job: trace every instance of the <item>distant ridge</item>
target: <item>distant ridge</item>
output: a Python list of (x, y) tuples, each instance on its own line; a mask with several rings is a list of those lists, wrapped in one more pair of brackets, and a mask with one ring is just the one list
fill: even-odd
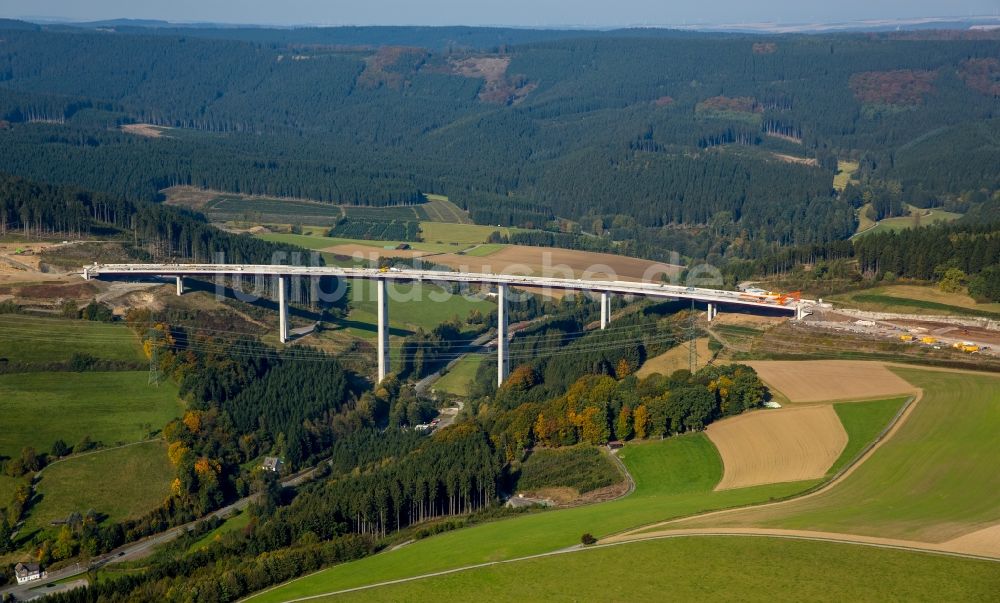
[(39, 25), (20, 20), (0, 18), (0, 29), (9, 30), (37, 31), (41, 29)]

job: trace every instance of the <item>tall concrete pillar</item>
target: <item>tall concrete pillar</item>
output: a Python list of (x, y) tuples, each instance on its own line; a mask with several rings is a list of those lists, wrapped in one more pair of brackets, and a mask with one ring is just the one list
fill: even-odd
[(507, 285), (503, 284), (498, 284), (498, 326), (497, 330), (498, 344), (498, 386), (502, 385), (509, 373), (508, 336), (507, 293)]
[(600, 307), (601, 311), (601, 330), (606, 329), (610, 321), (610, 292), (602, 292), (601, 295)]
[(377, 288), (377, 307), (378, 325), (377, 344), (378, 366), (378, 380), (381, 382), (386, 376), (390, 369), (389, 342), (389, 320), (388, 307), (387, 280), (383, 279), (376, 280)]
[(176, 295), (180, 297), (183, 293), (184, 287), (183, 282), (183, 278), (180, 276), (176, 276)]
[(713, 312), (714, 308), (712, 303), (708, 303), (707, 306), (707, 321), (710, 322), (713, 320), (714, 316)]
[(288, 331), (287, 280), (285, 276), (278, 276), (278, 283), (279, 313), (279, 338), (281, 343), (286, 343), (288, 339), (289, 331)]

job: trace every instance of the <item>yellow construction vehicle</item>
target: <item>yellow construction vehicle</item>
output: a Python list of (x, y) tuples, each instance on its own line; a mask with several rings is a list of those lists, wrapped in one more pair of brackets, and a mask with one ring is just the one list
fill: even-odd
[(936, 338), (928, 336), (925, 336), (920, 339), (923, 344), (930, 345), (937, 343), (937, 342)]
[(899, 340), (906, 342), (912, 342), (914, 339), (914, 335), (904, 334), (899, 336)]

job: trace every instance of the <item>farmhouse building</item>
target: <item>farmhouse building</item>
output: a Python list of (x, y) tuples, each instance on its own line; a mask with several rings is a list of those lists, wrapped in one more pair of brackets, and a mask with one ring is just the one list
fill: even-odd
[(18, 584), (22, 584), (44, 578), (46, 574), (37, 563), (18, 563), (15, 567), (15, 574)]

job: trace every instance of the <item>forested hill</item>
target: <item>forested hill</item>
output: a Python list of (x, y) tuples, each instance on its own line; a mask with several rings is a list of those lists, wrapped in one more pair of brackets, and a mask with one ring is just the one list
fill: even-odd
[[(78, 185), (132, 200), (155, 200), (161, 188), (182, 183), (236, 192), (307, 197), (323, 201), (377, 205), (419, 203), (423, 193), (447, 193), (480, 223), (557, 228), (567, 225), (622, 243), (640, 241), (647, 249), (671, 247), (689, 255), (755, 256), (776, 245), (804, 245), (846, 238), (856, 230), (856, 209), (870, 201), (878, 218), (896, 215), (906, 204), (964, 210), (1000, 189), (996, 158), (1000, 152), (1000, 34), (763, 36), (683, 34), (651, 30), (573, 33), (572, 37), (533, 31), (456, 28), (343, 28), (308, 30), (183, 30), (118, 27), (113, 32), (62, 28), (6, 29), (0, 26), (0, 171), (54, 183)], [(838, 193), (832, 185), (839, 159), (859, 162), (855, 184)], [(131, 121), (171, 127), (156, 138), (142, 138), (118, 129)], [(441, 45), (448, 36), (481, 41)]]
[(357, 26), (272, 28), (255, 26), (181, 25), (164, 22), (136, 22), (129, 20), (106, 21), (46, 27), (53, 31), (77, 31), (84, 29), (112, 30), (118, 33), (145, 35), (182, 36), (226, 40), (238, 40), (276, 46), (313, 45), (353, 47), (405, 46), (444, 51), (469, 50), (496, 51), (503, 48), (523, 44), (584, 37), (695, 37), (703, 34), (676, 30), (622, 29), (613, 30), (545, 29), (496, 27), (444, 26)]

